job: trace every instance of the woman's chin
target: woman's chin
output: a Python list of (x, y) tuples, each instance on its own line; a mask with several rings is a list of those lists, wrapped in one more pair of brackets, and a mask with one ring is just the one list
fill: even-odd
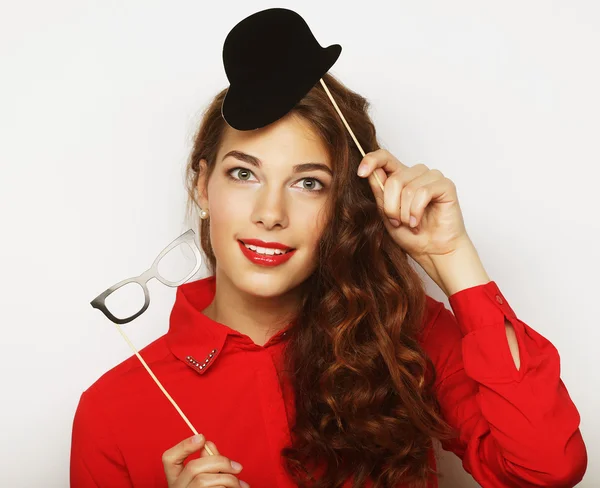
[(289, 293), (296, 289), (299, 285), (307, 279), (310, 274), (305, 271), (301, 273), (290, 270), (286, 272), (273, 272), (269, 270), (264, 271), (260, 270), (239, 270), (232, 276), (236, 286), (247, 294), (262, 298), (275, 298)]
[(290, 280), (289, 276), (283, 274), (282, 275), (258, 271), (245, 271), (237, 275), (238, 286), (243, 289), (246, 293), (263, 298), (268, 298), (280, 296), (289, 291), (294, 285)]

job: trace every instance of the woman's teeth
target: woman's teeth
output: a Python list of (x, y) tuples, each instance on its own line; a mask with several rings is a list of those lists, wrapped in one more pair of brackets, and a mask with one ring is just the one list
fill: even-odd
[(289, 250), (285, 251), (277, 249), (275, 249), (259, 247), (253, 245), (249, 245), (244, 243), (245, 247), (257, 253), (261, 254), (272, 255), (276, 254), (278, 255), (287, 253)]

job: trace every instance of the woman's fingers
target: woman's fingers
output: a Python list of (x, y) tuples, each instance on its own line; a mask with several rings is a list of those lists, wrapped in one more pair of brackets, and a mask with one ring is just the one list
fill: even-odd
[[(381, 168), (386, 174), (390, 174), (399, 170), (403, 170), (407, 168), (407, 166), (400, 162), (395, 156), (385, 149), (379, 149), (365, 154), (359, 166), (358, 175), (362, 177), (367, 177), (377, 168)], [(364, 168), (364, 175), (360, 170)]]
[[(248, 484), (239, 480), (235, 475), (242, 471), (241, 465), (220, 454), (216, 446), (213, 442), (205, 440), (204, 436), (200, 434), (186, 439), (164, 452), (162, 460), (169, 487), (173, 488), (202, 487), (248, 488)], [(202, 448), (201, 457), (190, 461), (184, 466), (184, 462), (188, 456)], [(204, 448), (206, 445), (215, 455), (209, 455)]]
[(186, 439), (164, 452), (162, 458), (164, 469), (169, 485), (175, 483), (184, 468), (184, 460), (191, 454), (204, 447), (205, 439), (203, 435), (199, 434)]
[[(242, 466), (238, 463), (234, 462), (225, 456), (220, 455), (209, 456), (193, 460), (187, 463), (179, 476), (177, 483), (177, 487), (186, 487), (190, 484), (195, 487), (192, 482), (200, 478), (203, 480), (214, 482), (214, 486), (224, 485), (228, 487), (231, 486), (238, 488), (241, 486), (235, 474), (239, 474), (242, 470)], [(221, 483), (220, 480), (224, 480), (228, 483)], [(233, 479), (236, 484), (231, 484)], [(209, 484), (208, 486), (213, 486), (213, 484)]]
[(194, 478), (191, 484), (185, 486), (188, 488), (203, 488), (207, 487), (216, 488), (220, 488), (224, 487), (229, 488), (249, 488), (248, 484), (238, 479), (235, 475), (218, 473), (217, 474), (205, 473), (201, 473)]
[[(215, 455), (220, 455), (219, 451), (214, 443), (210, 441), (206, 441), (205, 446), (209, 448), (211, 452)], [(201, 454), (202, 459), (204, 457), (211, 456), (206, 449), (202, 449)]]

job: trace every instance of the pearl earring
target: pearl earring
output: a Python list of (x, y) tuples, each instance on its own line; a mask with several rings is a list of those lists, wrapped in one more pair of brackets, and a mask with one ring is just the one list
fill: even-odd
[(200, 214), (200, 218), (204, 220), (206, 220), (207, 219), (209, 215), (208, 216), (208, 211), (204, 210), (201, 210)]

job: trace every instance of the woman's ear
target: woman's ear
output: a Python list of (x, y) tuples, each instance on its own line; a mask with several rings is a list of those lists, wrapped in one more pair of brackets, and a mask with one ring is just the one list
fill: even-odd
[(202, 209), (207, 210), (208, 208), (207, 183), (207, 175), (208, 169), (207, 162), (204, 158), (199, 161), (199, 172), (197, 184), (196, 189), (197, 189), (198, 201), (199, 204)]

